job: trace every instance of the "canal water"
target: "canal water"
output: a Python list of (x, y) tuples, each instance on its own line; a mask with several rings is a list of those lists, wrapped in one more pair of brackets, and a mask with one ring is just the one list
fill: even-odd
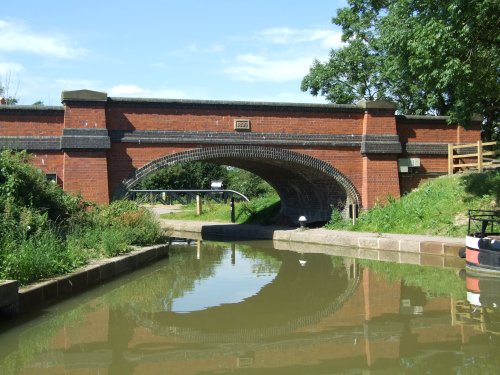
[(497, 374), (500, 367), (500, 313), (497, 305), (499, 290), (497, 281), (460, 276), (458, 270), (333, 256), (319, 253), (303, 253), (273, 249), (271, 242), (237, 244), (210, 242), (194, 242), (190, 244), (171, 245), (167, 259), (19, 320), (3, 321), (0, 325), (0, 374), (222, 374), (226, 373), (251, 374), (392, 374), (408, 373), (413, 374)]

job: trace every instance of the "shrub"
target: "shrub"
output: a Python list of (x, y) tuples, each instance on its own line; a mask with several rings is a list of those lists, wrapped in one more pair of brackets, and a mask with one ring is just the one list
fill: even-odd
[(158, 222), (150, 212), (134, 203), (126, 201), (115, 202), (107, 206), (96, 206), (83, 201), (80, 197), (67, 194), (57, 185), (47, 181), (41, 171), (28, 164), (29, 156), (26, 152), (15, 153), (10, 151), (1, 151), (0, 156), (0, 279), (17, 279), (23, 284), (36, 280), (67, 272), (95, 257), (113, 256), (127, 251), (130, 245), (157, 243), (163, 239), (163, 232)]

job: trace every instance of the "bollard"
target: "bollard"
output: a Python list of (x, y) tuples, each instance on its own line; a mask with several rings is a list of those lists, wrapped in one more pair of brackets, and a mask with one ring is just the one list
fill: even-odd
[(230, 205), (231, 211), (231, 223), (235, 223), (235, 201), (234, 197), (231, 197), (231, 201)]
[(306, 228), (307, 218), (304, 216), (300, 216), (298, 220), (300, 227), (301, 230), (305, 230)]

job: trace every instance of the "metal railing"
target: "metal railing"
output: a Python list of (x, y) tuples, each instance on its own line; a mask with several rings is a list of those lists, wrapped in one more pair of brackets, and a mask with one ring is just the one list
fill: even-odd
[(129, 190), (129, 198), (145, 203), (153, 203), (172, 204), (176, 202), (183, 204), (188, 204), (192, 201), (196, 201), (196, 196), (200, 196), (219, 202), (225, 202), (230, 198), (234, 197), (240, 200), (249, 201), (248, 197), (237, 191), (225, 189), (218, 190), (208, 189), (185, 189), (163, 190), (153, 190), (135, 189), (133, 190)]
[(496, 153), (494, 150), (485, 150), (485, 147), (490, 147), (496, 145), (496, 141), (490, 142), (486, 142), (478, 141), (477, 143), (463, 144), (458, 145), (448, 144), (448, 174), (452, 175), (456, 169), (476, 169), (480, 172), (483, 172), (485, 168), (495, 167), (496, 163), (493, 159)]

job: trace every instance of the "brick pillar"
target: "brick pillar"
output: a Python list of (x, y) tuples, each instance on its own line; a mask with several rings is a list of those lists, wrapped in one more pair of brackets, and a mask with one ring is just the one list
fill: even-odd
[(376, 202), (384, 203), (389, 195), (396, 197), (400, 197), (400, 189), (398, 173), (397, 158), (402, 151), (401, 144), (397, 133), (396, 120), (394, 113), (396, 107), (394, 103), (383, 101), (363, 101), (357, 104), (365, 111), (363, 122), (363, 134), (361, 152), (363, 154), (362, 179), (362, 206), (365, 208), (373, 207)]
[(88, 90), (79, 90), (77, 91), (63, 91), (62, 96), (62, 102), (65, 108), (63, 134), (61, 140), (61, 147), (64, 152), (63, 177), (63, 189), (68, 192), (79, 193), (87, 200), (102, 204), (109, 203), (107, 150), (110, 146), (110, 141), (106, 127), (106, 110), (107, 94)]

